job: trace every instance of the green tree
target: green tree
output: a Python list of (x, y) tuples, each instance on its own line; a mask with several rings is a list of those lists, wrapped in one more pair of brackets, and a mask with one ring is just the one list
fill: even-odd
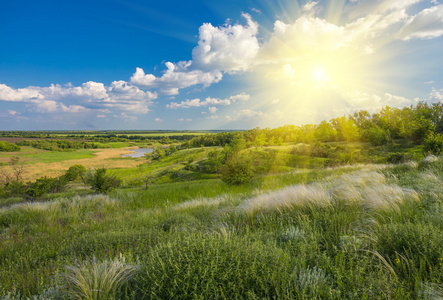
[(222, 181), (226, 182), (226, 183), (235, 185), (247, 183), (253, 179), (254, 175), (253, 167), (251, 161), (247, 158), (236, 155), (236, 156), (230, 158), (226, 162), (221, 169), (221, 177)]
[(16, 152), (21, 151), (21, 148), (18, 146), (9, 142), (4, 141), (0, 141), (0, 152)]
[(443, 135), (438, 133), (429, 133), (426, 137), (424, 141), (424, 148), (423, 150), (425, 154), (429, 154), (440, 155), (443, 151)]
[(87, 170), (83, 165), (82, 165), (77, 164), (72, 166), (66, 171), (65, 175), (64, 175), (67, 181), (74, 181), (79, 179), (83, 177)]
[(120, 186), (121, 181), (115, 174), (111, 173), (110, 174), (106, 168), (101, 168), (94, 171), (89, 170), (85, 174), (83, 178), (85, 183), (91, 186), (91, 188), (99, 193), (107, 194), (112, 190)]
[(152, 160), (156, 160), (161, 161), (161, 159), (165, 156), (165, 152), (164, 151), (161, 147), (158, 147), (152, 152), (151, 157)]

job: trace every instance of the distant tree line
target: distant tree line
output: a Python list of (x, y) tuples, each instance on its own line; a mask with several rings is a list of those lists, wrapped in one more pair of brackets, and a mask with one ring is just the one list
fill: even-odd
[(34, 148), (53, 151), (60, 151), (78, 149), (95, 149), (100, 148), (99, 144), (92, 142), (83, 142), (64, 140), (24, 140), (20, 142), (16, 142), (17, 145), (22, 146), (30, 146)]
[(443, 103), (428, 104), (421, 102), (414, 106), (398, 108), (385, 107), (375, 114), (362, 110), (351, 115), (334, 118), (329, 121), (323, 121), (319, 124), (310, 124), (299, 126), (287, 125), (273, 129), (266, 128), (262, 129), (256, 128), (240, 132), (226, 132), (199, 136), (183, 143), (182, 148), (208, 146), (223, 146), (231, 143), (234, 139), (243, 138), (246, 143), (246, 147), (255, 147), (279, 145), (283, 143), (302, 143), (311, 144), (317, 141), (322, 143), (333, 142), (368, 142), (375, 146), (392, 144), (396, 140), (400, 139), (417, 145), (423, 144), (426, 138), (432, 135), (439, 136), (443, 133)]

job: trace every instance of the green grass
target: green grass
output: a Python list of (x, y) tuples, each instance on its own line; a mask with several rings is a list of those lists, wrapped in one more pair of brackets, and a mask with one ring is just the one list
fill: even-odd
[(79, 159), (90, 158), (94, 157), (94, 150), (77, 150), (73, 151), (62, 152), (52, 151), (45, 151), (29, 154), (23, 154), (18, 156), (22, 158), (28, 159), (27, 163), (33, 163), (37, 162), (42, 163), (61, 162), (62, 161)]
[[(66, 294), (70, 284), (65, 272), (75, 268), (85, 274), (93, 274), (92, 256), (99, 263), (108, 264), (121, 254), (128, 265), (139, 266), (134, 277), (115, 289), (108, 285), (116, 299), (222, 299), (227, 298), (250, 299), (428, 299), (431, 294), (441, 295), (443, 280), (443, 226), (441, 220), (443, 209), (443, 161), (385, 167), (376, 165), (307, 170), (258, 177), (249, 184), (230, 186), (217, 179), (170, 182), (150, 185), (145, 191), (140, 186), (120, 189), (107, 196), (78, 196), (54, 199), (41, 203), (11, 205), (13, 201), (0, 208), (0, 293), (26, 296), (39, 295), (55, 298)], [(203, 158), (207, 150), (191, 149), (170, 156), (159, 162), (143, 165), (143, 172), (171, 170), (183, 160), (193, 156), (196, 161)], [(135, 178), (140, 170), (128, 171), (125, 176)]]

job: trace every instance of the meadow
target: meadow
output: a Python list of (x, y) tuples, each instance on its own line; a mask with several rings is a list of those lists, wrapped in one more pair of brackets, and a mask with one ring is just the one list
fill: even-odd
[[(245, 185), (229, 186), (218, 179), (154, 185), (145, 190), (135, 189), (117, 190), (108, 195), (61, 197), (44, 202), (22, 203), (0, 208), (1, 231), (1, 256), (0, 280), (3, 299), (19, 299), (35, 295), (37, 299), (62, 299), (68, 296), (92, 299), (188, 299), (229, 298), (248, 299), (265, 298), (324, 299), (430, 299), (441, 296), (443, 228), (441, 224), (443, 164), (441, 160), (430, 159), (421, 163), (408, 163), (395, 166), (365, 165), (267, 176)], [(99, 272), (110, 273), (114, 264), (121, 264), (130, 279), (106, 296), (92, 290), (92, 296), (82, 296), (71, 277), (79, 279), (81, 270), (101, 281)]]
[[(17, 152), (3, 152), (2, 157), (18, 156), (20, 163), (4, 162), (1, 175), (22, 166), (29, 172), (34, 168), (47, 171), (34, 174), (35, 183), (4, 183), (0, 204), (0, 299), (439, 299), (443, 297), (443, 197), (443, 160), (438, 155), (443, 146), (440, 142), (440, 133), (430, 132), (418, 142), (381, 135), (380, 140), (327, 138), (317, 133), (325, 127), (317, 126), (311, 136), (324, 138), (309, 141), (296, 130), (306, 132), (307, 127), (197, 135), (194, 139), (157, 144), (153, 153), (143, 158), (121, 158), (120, 154), (128, 149), (111, 146), (115, 137), (106, 137), (109, 148), (48, 151), (24, 146)], [(96, 188), (110, 177), (115, 185), (98, 193)], [(66, 185), (55, 190), (45, 189), (48, 185), (62, 182)], [(145, 146), (149, 141), (130, 141), (135, 146)], [(83, 174), (75, 178), (72, 167)], [(40, 188), (46, 192), (33, 197)]]

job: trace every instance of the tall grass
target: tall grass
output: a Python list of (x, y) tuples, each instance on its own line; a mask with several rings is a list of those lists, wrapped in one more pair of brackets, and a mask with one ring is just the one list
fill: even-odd
[[(443, 283), (443, 226), (441, 220), (443, 209), (443, 161), (437, 160), (420, 166), (409, 164), (390, 166), (380, 169), (363, 166), (301, 172), (261, 177), (249, 185), (230, 187), (217, 180), (154, 185), (146, 190), (121, 190), (108, 196), (93, 196), (55, 199), (44, 203), (9, 205), (0, 209), (0, 295), (11, 298), (49, 295), (52, 288), (66, 294), (68, 286), (71, 292), (90, 275), (101, 279), (97, 272), (108, 274), (115, 257), (122, 253), (133, 268), (134, 262), (140, 267), (134, 276), (119, 288), (110, 289), (109, 298), (128, 299), (369, 299), (429, 299), (440, 296), (439, 289)], [(55, 274), (67, 264), (66, 274), (76, 279), (64, 284), (54, 281)], [(91, 283), (91, 290), (107, 290)]]
[(388, 184), (385, 176), (376, 172), (359, 171), (351, 174), (346, 174), (330, 182), (325, 182), (307, 185), (297, 185), (291, 186), (275, 191), (266, 193), (253, 198), (248, 199), (239, 206), (239, 210), (244, 211), (249, 214), (255, 214), (261, 211), (288, 209), (292, 210), (313, 207), (328, 207), (338, 202), (348, 205), (356, 205), (375, 211), (379, 210), (398, 209), (398, 206), (408, 200), (418, 201), (418, 194), (414, 191), (409, 189), (405, 189), (393, 184)]
[(113, 260), (108, 260), (98, 261), (94, 255), (91, 260), (82, 261), (72, 266), (66, 266), (66, 271), (63, 275), (63, 281), (66, 285), (66, 294), (75, 299), (101, 300), (110, 299), (115, 299), (117, 290), (134, 276), (137, 270), (137, 266), (126, 264), (124, 257), (120, 255), (120, 257)]

